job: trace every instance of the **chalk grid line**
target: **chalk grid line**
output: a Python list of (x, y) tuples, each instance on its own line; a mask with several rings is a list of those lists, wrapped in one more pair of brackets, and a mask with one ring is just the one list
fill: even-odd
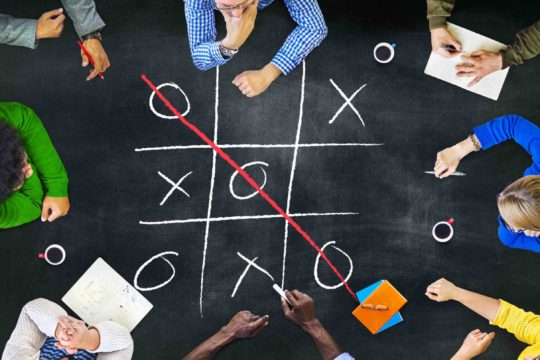
[[(210, 188), (209, 192), (207, 213), (203, 251), (201, 270), (200, 297), (199, 301), (201, 318), (204, 318), (203, 309), (204, 276), (205, 270), (207, 249), (210, 225), (211, 211), (212, 207), (213, 195), (215, 180), (217, 154), (214, 150), (212, 164)], [(218, 130), (218, 122), (219, 116), (218, 112), (219, 98), (219, 67), (216, 67), (216, 75), (215, 98), (215, 106), (214, 110), (215, 112), (213, 141), (217, 144)]]
[[(290, 214), (290, 208), (295, 171), (299, 148), (344, 147), (363, 147), (384, 146), (384, 143), (300, 143), (300, 138), (303, 116), (303, 111), (305, 92), (306, 64), (303, 60), (302, 66), (301, 93), (297, 129), (294, 144), (229, 144), (219, 145), (220, 148), (292, 148), (293, 154), (287, 194), (286, 214), (291, 217), (359, 215), (357, 212), (304, 213)], [(211, 216), (215, 180), (216, 170), (217, 152), (213, 150), (213, 156), (207, 213), (206, 218), (183, 219), (159, 221), (138, 221), (144, 225), (157, 225), (202, 222), (206, 223), (201, 270), (201, 278), (199, 303), (201, 319), (203, 316), (204, 278), (209, 235), (211, 222), (258, 219), (281, 218), (280, 214), (259, 215), (216, 217)], [(136, 148), (134, 152), (177, 150), (200, 149), (212, 149), (211, 145), (177, 145), (171, 146)], [(219, 66), (216, 70), (214, 135), (213, 142), (218, 145), (219, 96)], [(289, 224), (285, 218), (281, 287), (284, 288)], [(358, 93), (363, 87), (357, 91)]]

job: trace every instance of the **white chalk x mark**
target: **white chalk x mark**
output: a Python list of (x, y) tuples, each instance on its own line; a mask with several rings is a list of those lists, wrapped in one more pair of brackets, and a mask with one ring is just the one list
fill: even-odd
[(190, 196), (188, 192), (183, 189), (180, 185), (187, 177), (193, 173), (192, 171), (186, 174), (177, 182), (176, 183), (159, 171), (158, 170), (158, 175), (159, 175), (166, 181), (170, 184), (172, 185), (172, 187), (162, 200), (160, 203), (160, 207), (161, 206), (165, 203), (175, 190), (177, 190), (181, 192), (187, 196), (189, 198)]
[(351, 102), (356, 96), (367, 84), (363, 85), (358, 89), (348, 98), (345, 94), (331, 78), (330, 80), (331, 83), (345, 101), (343, 105), (339, 108), (332, 118), (329, 120), (329, 124), (332, 124), (346, 107), (349, 106), (359, 119), (365, 128), (365, 123), (357, 109)]

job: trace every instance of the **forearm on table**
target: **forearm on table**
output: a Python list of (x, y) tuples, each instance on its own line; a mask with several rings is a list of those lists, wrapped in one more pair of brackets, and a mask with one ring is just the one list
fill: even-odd
[(303, 326), (304, 331), (310, 335), (315, 343), (318, 349), (323, 360), (331, 360), (336, 358), (343, 352), (338, 344), (323, 326), (318, 319), (316, 319)]
[(100, 30), (106, 25), (97, 12), (94, 0), (62, 0), (62, 3), (67, 13), (72, 20), (77, 34), (81, 37), (95, 31)]
[(511, 65), (515, 65), (522, 64), (526, 60), (533, 58), (540, 54), (540, 20), (532, 25), (520, 31), (516, 34), (516, 38), (513, 44), (501, 52), (502, 53), (503, 69)]
[(453, 298), (454, 300), (459, 302), (468, 308), (485, 318), (491, 322), (495, 320), (501, 304), (499, 300), (480, 294), (466, 290), (467, 289), (458, 288)]
[(209, 360), (214, 358), (221, 349), (234, 340), (234, 337), (230, 334), (228, 334), (222, 327), (222, 329), (199, 345), (187, 355), (182, 360)]
[(23, 19), (15, 18), (11, 16), (3, 14), (0, 14), (0, 43), (17, 46), (21, 46), (33, 49), (37, 48), (36, 29), (37, 20), (31, 19)]
[(456, 0), (427, 0), (427, 17), (429, 22), (429, 26), (430, 30), (438, 28), (445, 28), (447, 25), (446, 19), (450, 16), (454, 6)]
[[(468, 136), (467, 138), (463, 140), (455, 145), (454, 146), (456, 149), (459, 155), (460, 159), (462, 159), (468, 155), (476, 150), (475, 146), (473, 142)], [(481, 144), (475, 134), (471, 135), (477, 143), (481, 146)]]

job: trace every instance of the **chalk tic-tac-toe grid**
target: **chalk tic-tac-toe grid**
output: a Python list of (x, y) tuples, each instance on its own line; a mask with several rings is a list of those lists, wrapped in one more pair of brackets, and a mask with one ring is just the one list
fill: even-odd
[[(306, 65), (304, 61), (301, 68), (302, 74), (300, 88), (300, 100), (296, 133), (294, 144), (221, 144), (217, 142), (218, 137), (219, 107), (219, 87), (220, 75), (219, 68), (216, 68), (215, 85), (215, 92), (213, 142), (222, 149), (257, 149), (264, 148), (269, 149), (282, 148), (291, 149), (293, 154), (289, 178), (285, 211), (292, 218), (304, 217), (345, 216), (358, 215), (354, 212), (290, 213), (290, 207), (298, 153), (300, 149), (317, 148), (346, 148), (383, 146), (383, 143), (300, 143), (300, 136), (302, 127), (306, 77)], [(209, 145), (180, 145), (178, 146), (168, 146), (136, 148), (135, 152), (149, 152), (193, 150), (212, 151), (212, 164), (206, 217), (196, 218), (155, 220), (141, 219), (138, 224), (149, 226), (163, 226), (171, 224), (201, 223), (205, 224), (200, 285), (200, 313), (203, 317), (204, 282), (207, 250), (209, 241), (211, 241), (210, 232), (211, 223), (228, 221), (259, 220), (283, 217), (279, 214), (256, 214), (245, 216), (212, 217), (212, 213), (217, 155)], [(353, 102), (356, 96), (366, 87), (365, 83), (348, 97), (333, 79), (328, 79), (331, 85), (344, 102), (342, 106), (337, 109), (328, 123), (333, 124), (342, 112), (349, 108), (357, 116), (360, 125), (365, 127), (365, 123)], [(180, 179), (172, 179), (166, 174), (166, 170), (157, 170), (157, 176), (168, 183), (171, 187), (160, 202), (160, 206), (166, 203), (174, 192), (180, 192), (181, 196), (190, 197), (189, 192), (182, 186), (182, 182), (190, 176), (192, 172), (185, 173)], [(282, 265), (281, 288), (285, 285), (285, 268), (287, 252), (287, 244), (290, 228), (289, 223), (284, 220), (283, 252)], [(256, 191), (248, 195), (238, 195), (234, 190), (234, 181), (238, 174), (237, 170), (230, 176), (229, 189), (233, 197), (240, 201), (245, 201), (257, 195)], [(169, 82), (157, 86), (158, 90), (164, 87), (170, 87), (180, 92), (185, 98), (187, 106), (181, 116), (187, 116), (190, 111), (189, 98), (179, 85)], [(259, 185), (262, 189), (266, 185), (267, 177), (264, 168), (270, 165), (260, 161), (254, 161), (241, 165), (242, 169), (254, 166), (259, 166), (264, 177), (263, 182)], [(156, 111), (153, 103), (155, 92), (150, 95), (149, 103), (151, 111), (159, 118), (176, 119), (176, 116), (163, 114)], [(330, 245), (347, 257), (351, 265), (345, 281), (352, 275), (352, 262), (346, 253), (334, 245), (335, 241), (329, 241), (321, 246), (321, 250)], [(319, 281), (315, 267), (314, 274), (318, 284), (327, 289), (334, 289), (344, 284), (329, 286), (324, 285)], [(254, 261), (237, 254), (250, 265), (262, 269), (255, 265)], [(317, 257), (316, 267), (320, 258)]]

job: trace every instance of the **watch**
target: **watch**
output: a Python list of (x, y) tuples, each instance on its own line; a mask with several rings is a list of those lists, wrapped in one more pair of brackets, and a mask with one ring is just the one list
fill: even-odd
[(230, 49), (224, 46), (223, 46), (222, 42), (219, 42), (219, 49), (224, 58), (228, 60), (238, 53), (238, 49)]
[(98, 29), (97, 31), (92, 32), (81, 37), (81, 38), (83, 42), (90, 39), (96, 39), (102, 42), (102, 38), (100, 33)]

